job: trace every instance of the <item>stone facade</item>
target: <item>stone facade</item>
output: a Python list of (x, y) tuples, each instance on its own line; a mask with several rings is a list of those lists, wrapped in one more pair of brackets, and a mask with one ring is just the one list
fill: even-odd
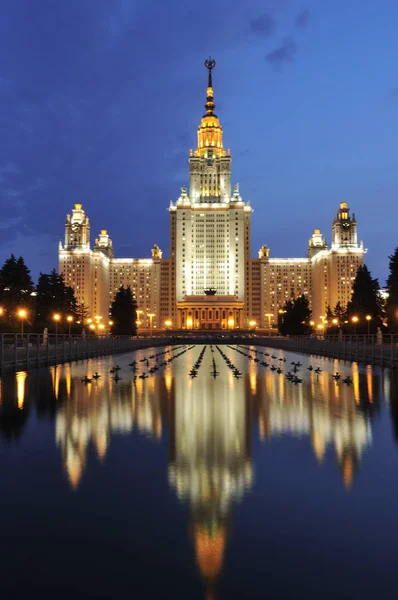
[(66, 220), (64, 243), (59, 245), (59, 271), (64, 275), (66, 283), (74, 288), (78, 301), (85, 304), (91, 317), (99, 317), (107, 324), (110, 304), (120, 286), (130, 286), (136, 298), (139, 309), (138, 319), (142, 328), (173, 329), (224, 329), (260, 327), (267, 328), (277, 324), (278, 312), (288, 299), (303, 294), (308, 297), (315, 323), (320, 323), (329, 306), (333, 309), (338, 301), (344, 307), (350, 299), (352, 286), (358, 267), (363, 264), (364, 246), (357, 241), (357, 226), (355, 215), (351, 216), (346, 202), (342, 202), (332, 225), (332, 241), (330, 249), (319, 229), (315, 229), (308, 243), (307, 256), (302, 258), (272, 258), (268, 247), (264, 244), (256, 258), (250, 258), (252, 204), (242, 199), (238, 184), (231, 188), (231, 152), (223, 148), (223, 131), (215, 110), (212, 82), (213, 60), (205, 66), (209, 69), (206, 110), (198, 129), (198, 145), (189, 155), (189, 187), (182, 186), (180, 197), (169, 205), (170, 233), (170, 257), (163, 258), (161, 249), (155, 244), (149, 258), (115, 258), (111, 240), (106, 230), (102, 229), (92, 248), (90, 244), (90, 223), (81, 204), (76, 204)]

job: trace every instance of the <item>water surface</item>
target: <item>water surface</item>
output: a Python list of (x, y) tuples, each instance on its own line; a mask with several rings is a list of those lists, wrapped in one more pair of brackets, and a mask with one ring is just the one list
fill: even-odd
[[(284, 598), (394, 598), (398, 549), (397, 379), (392, 371), (255, 347), (220, 347), (243, 375), (237, 379), (216, 348), (208, 345), (196, 379), (187, 375), (204, 346), (189, 349), (154, 349), (4, 376), (1, 381), (0, 430), (1, 533), (0, 586), (1, 598), (17, 598), (34, 593), (35, 597), (80, 598)], [(285, 379), (293, 361), (302, 363), (297, 374), (303, 382), (295, 384)], [(146, 379), (137, 378), (127, 363), (136, 358), (138, 375), (154, 366), (159, 368)], [(332, 379), (334, 371), (353, 377), (352, 386)], [(282, 368), (283, 374), (248, 359), (246, 354)], [(97, 371), (102, 377), (85, 385), (81, 379)], [(115, 381), (109, 371), (118, 362), (121, 380)], [(319, 375), (307, 370), (309, 363), (322, 369)], [(165, 354), (146, 360), (140, 360), (165, 350)], [(173, 356), (177, 357), (165, 366), (158, 365)], [(218, 375), (211, 375), (213, 357)]]

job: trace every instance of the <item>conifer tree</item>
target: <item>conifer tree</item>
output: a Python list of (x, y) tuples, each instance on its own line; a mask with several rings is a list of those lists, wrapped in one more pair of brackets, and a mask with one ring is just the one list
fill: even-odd
[(303, 294), (296, 299), (288, 300), (283, 307), (283, 311), (280, 315), (278, 326), (279, 332), (283, 335), (301, 335), (309, 333), (310, 329), (309, 323), (311, 316), (308, 299)]
[(52, 322), (53, 314), (58, 313), (65, 317), (70, 315), (77, 319), (77, 301), (72, 287), (65, 285), (63, 274), (58, 274), (54, 268), (49, 274), (41, 273), (40, 274), (36, 288), (35, 314), (36, 313), (35, 323), (37, 327), (45, 326)]
[(340, 325), (345, 320), (346, 316), (346, 312), (339, 301), (338, 301), (335, 306), (333, 313), (333, 317), (337, 319)]
[(389, 265), (390, 273), (387, 280), (387, 286), (388, 296), (386, 304), (387, 321), (389, 330), (390, 332), (394, 333), (398, 332), (398, 246), (389, 258)]
[(14, 254), (11, 254), (10, 258), (7, 258), (0, 270), (0, 302), (2, 307), (5, 311), (5, 316), (10, 324), (15, 324), (17, 319), (16, 314), (17, 310), (22, 307), (30, 310), (33, 303), (32, 293), (34, 290), (34, 286), (29, 270), (22, 257), (16, 258)]
[(353, 286), (353, 290), (351, 300), (347, 306), (347, 317), (350, 322), (354, 316), (358, 317), (358, 321), (355, 328), (358, 333), (366, 333), (369, 324), (366, 320), (366, 316), (371, 316), (370, 327), (371, 332), (375, 332), (377, 328), (382, 326), (382, 322), (383, 314), (381, 298), (379, 293), (380, 289), (378, 280), (371, 277), (371, 274), (366, 265), (359, 266)]
[(137, 331), (136, 318), (137, 320), (137, 304), (130, 287), (125, 288), (121, 286), (116, 294), (115, 298), (111, 306), (111, 319), (114, 323), (111, 327), (111, 333), (114, 335), (136, 335)]

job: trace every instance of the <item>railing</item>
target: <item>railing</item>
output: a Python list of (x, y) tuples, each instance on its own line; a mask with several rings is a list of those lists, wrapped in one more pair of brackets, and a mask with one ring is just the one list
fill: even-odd
[(146, 347), (163, 345), (169, 341), (164, 339), (139, 339), (127, 336), (96, 336), (49, 334), (14, 334), (0, 333), (0, 372), (11, 370), (23, 370), (89, 358), (97, 356), (115, 354)]
[(398, 364), (398, 334), (372, 335), (362, 334), (364, 335), (337, 335), (317, 336), (313, 337), (309, 336), (260, 338), (258, 341), (261, 345), (268, 345), (272, 347), (293, 351), (330, 357), (339, 359), (383, 366), (394, 366)]
[(398, 366), (398, 335), (375, 335), (311, 336), (283, 337), (250, 335), (244, 332), (224, 333), (183, 333), (178, 335), (137, 338), (126, 336), (94, 336), (54, 334), (12, 334), (0, 333), (0, 372), (11, 370), (21, 370), (91, 358), (97, 356), (116, 354), (149, 347), (188, 343), (207, 344), (251, 344), (271, 347), (296, 352), (325, 356), (345, 360), (385, 366)]

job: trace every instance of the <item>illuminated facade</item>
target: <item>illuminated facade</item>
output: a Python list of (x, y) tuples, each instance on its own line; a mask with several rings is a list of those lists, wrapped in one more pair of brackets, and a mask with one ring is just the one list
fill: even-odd
[(248, 328), (254, 324), (262, 329), (276, 324), (278, 313), (288, 299), (303, 294), (308, 297), (315, 322), (320, 323), (329, 306), (333, 309), (338, 301), (344, 307), (350, 299), (357, 268), (363, 264), (364, 246), (357, 241), (357, 227), (355, 216), (351, 216), (346, 202), (342, 202), (332, 226), (332, 243), (330, 249), (318, 228), (309, 240), (307, 256), (303, 258), (272, 258), (268, 247), (263, 245), (257, 258), (250, 258), (252, 205), (241, 198), (238, 184), (231, 186), (231, 152), (223, 147), (223, 130), (215, 110), (212, 76), (215, 61), (205, 61), (208, 72), (207, 103), (198, 129), (196, 149), (189, 152), (189, 187), (182, 186), (180, 197), (169, 205), (170, 227), (170, 258), (163, 258), (158, 245), (153, 245), (151, 259), (114, 258), (111, 241), (106, 230), (102, 230), (92, 249), (90, 245), (90, 224), (81, 204), (76, 204), (65, 224), (65, 242), (59, 246), (59, 271), (64, 274), (66, 283), (73, 287), (79, 302), (87, 305), (91, 317), (98, 315), (108, 319), (109, 306), (120, 286), (130, 286), (137, 300), (141, 327), (184, 329), (225, 329)]

